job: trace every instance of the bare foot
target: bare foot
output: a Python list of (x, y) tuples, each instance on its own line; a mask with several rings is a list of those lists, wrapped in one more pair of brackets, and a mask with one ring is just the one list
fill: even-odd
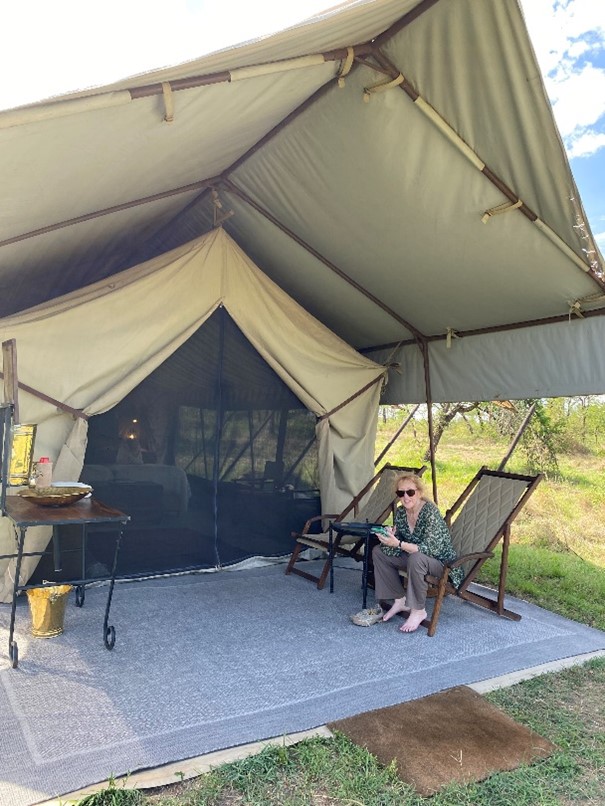
[(426, 610), (422, 609), (423, 610), (411, 610), (410, 615), (404, 624), (400, 627), (400, 631), (405, 632), (412, 632), (417, 629), (423, 620), (427, 618)]
[(398, 613), (405, 612), (409, 612), (410, 609), (406, 606), (405, 601), (406, 601), (404, 597), (400, 599), (395, 599), (393, 604), (391, 607), (383, 617), (383, 621), (386, 622)]

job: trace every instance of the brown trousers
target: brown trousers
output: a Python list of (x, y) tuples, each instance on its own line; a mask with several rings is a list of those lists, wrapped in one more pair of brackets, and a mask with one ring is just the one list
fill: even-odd
[[(427, 573), (438, 577), (442, 574), (444, 566), (440, 561), (419, 552), (408, 554), (404, 552), (400, 555), (392, 556), (385, 554), (379, 544), (373, 548), (372, 554), (375, 583), (375, 597), (377, 602), (381, 600), (399, 599), (406, 595), (406, 605), (412, 609), (423, 610), (425, 606), (428, 583), (424, 580)], [(407, 570), (407, 585), (404, 591), (403, 581), (399, 574), (399, 570)]]

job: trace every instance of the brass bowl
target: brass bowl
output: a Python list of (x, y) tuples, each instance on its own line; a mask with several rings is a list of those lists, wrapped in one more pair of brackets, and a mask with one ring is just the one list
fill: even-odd
[(22, 497), (38, 505), (54, 507), (65, 506), (75, 503), (88, 495), (92, 492), (92, 487), (85, 485), (80, 486), (63, 486), (39, 488), (28, 488), (21, 490), (18, 494)]

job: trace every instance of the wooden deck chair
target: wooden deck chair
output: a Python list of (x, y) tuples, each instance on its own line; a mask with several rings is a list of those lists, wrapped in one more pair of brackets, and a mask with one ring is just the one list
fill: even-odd
[[(450, 509), (446, 512), (445, 519), (448, 524), (458, 559), (449, 566), (445, 566), (441, 579), (427, 574), (425, 578), (429, 583), (429, 596), (436, 596), (431, 618), (423, 621), (422, 625), (428, 628), (428, 636), (434, 636), (444, 596), (451, 594), (484, 607), (501, 616), (518, 621), (522, 617), (504, 608), (504, 599), (511, 525), (543, 478), (543, 473), (533, 476), (490, 470), (483, 466)], [(496, 600), (469, 590), (483, 563), (493, 556), (493, 551), (502, 538), (503, 542), (497, 596)], [(465, 575), (462, 583), (457, 590), (448, 579), (450, 568), (464, 567)]]
[[(293, 573), (316, 583), (319, 590), (323, 588), (330, 570), (332, 557), (328, 556), (318, 577), (296, 566), (296, 563), (304, 559), (299, 557), (303, 549), (310, 548), (328, 552), (329, 546), (329, 535), (327, 530), (331, 521), (344, 521), (351, 520), (374, 523), (383, 523), (393, 511), (397, 500), (395, 491), (396, 479), (403, 473), (410, 472), (421, 476), (427, 467), (403, 467), (385, 464), (354, 498), (340, 514), (322, 514), (309, 519), (300, 533), (292, 532), (292, 537), (297, 541), (285, 572), (287, 574)], [(348, 535), (335, 537), (332, 555), (348, 556), (358, 560), (363, 560), (362, 547), (365, 539)], [(323, 532), (317, 534), (311, 531), (317, 524)]]

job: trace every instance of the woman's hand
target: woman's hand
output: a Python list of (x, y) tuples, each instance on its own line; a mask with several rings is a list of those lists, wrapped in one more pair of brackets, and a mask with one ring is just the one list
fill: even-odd
[(399, 539), (395, 536), (394, 529), (392, 526), (385, 527), (386, 535), (377, 532), (377, 536), (381, 544), (393, 548), (400, 548), (400, 543)]

